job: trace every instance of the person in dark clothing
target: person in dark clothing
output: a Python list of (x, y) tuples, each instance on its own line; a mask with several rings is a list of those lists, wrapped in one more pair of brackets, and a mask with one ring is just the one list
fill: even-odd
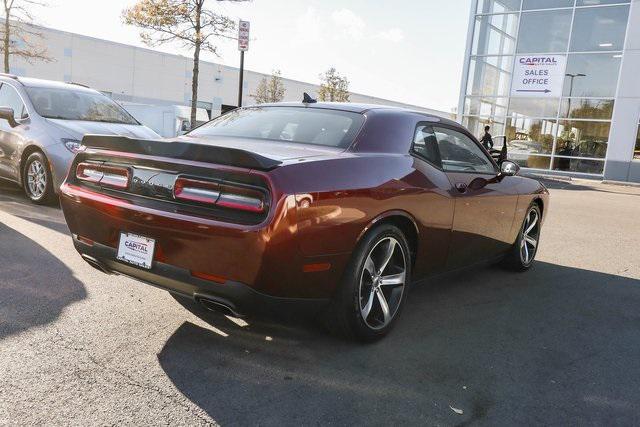
[(494, 145), (493, 142), (491, 134), (489, 132), (490, 128), (487, 124), (484, 128), (485, 133), (484, 134), (480, 140), (480, 142), (488, 151), (492, 149)]

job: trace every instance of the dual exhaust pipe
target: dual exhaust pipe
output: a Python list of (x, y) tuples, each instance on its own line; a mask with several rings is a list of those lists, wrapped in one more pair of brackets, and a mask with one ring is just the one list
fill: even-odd
[[(211, 297), (199, 294), (195, 294), (194, 297), (195, 301), (210, 311), (220, 313), (234, 317), (243, 317), (243, 315), (237, 311), (238, 310), (229, 303), (218, 300)], [(81, 254), (82, 258), (90, 265), (103, 273), (110, 275), (114, 273), (96, 259), (86, 254)]]

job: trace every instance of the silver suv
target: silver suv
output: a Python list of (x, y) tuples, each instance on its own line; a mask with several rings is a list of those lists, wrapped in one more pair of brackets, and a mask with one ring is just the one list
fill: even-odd
[(85, 134), (100, 134), (129, 136), (145, 139), (161, 138), (154, 131), (141, 124), (114, 101), (97, 91), (81, 85), (0, 74), (0, 178), (11, 180), (22, 186), (28, 198), (35, 203), (42, 204), (53, 201)]

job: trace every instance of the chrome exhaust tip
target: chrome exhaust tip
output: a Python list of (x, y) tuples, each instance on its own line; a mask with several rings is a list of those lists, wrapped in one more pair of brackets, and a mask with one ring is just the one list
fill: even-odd
[(196, 296), (195, 299), (198, 303), (208, 310), (215, 312), (220, 313), (234, 317), (243, 317), (243, 315), (239, 313), (230, 305), (220, 301), (205, 297), (201, 296)]
[(96, 259), (90, 256), (85, 254), (81, 254), (82, 258), (90, 265), (96, 269), (104, 273), (109, 275), (113, 274), (112, 272), (108, 270), (105, 266)]

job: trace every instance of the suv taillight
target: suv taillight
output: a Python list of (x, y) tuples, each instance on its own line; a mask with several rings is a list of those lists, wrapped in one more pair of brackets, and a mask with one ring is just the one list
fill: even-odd
[(256, 213), (262, 213), (265, 209), (265, 194), (261, 191), (241, 186), (237, 186), (226, 182), (222, 184), (206, 181), (179, 177), (176, 181), (174, 187), (174, 199), (179, 200), (209, 204), (232, 209), (236, 209)]
[(109, 187), (121, 189), (126, 189), (129, 185), (131, 174), (130, 170), (126, 167), (114, 166), (101, 164), (85, 163), (79, 163), (76, 169), (76, 178), (82, 181), (95, 183)]

